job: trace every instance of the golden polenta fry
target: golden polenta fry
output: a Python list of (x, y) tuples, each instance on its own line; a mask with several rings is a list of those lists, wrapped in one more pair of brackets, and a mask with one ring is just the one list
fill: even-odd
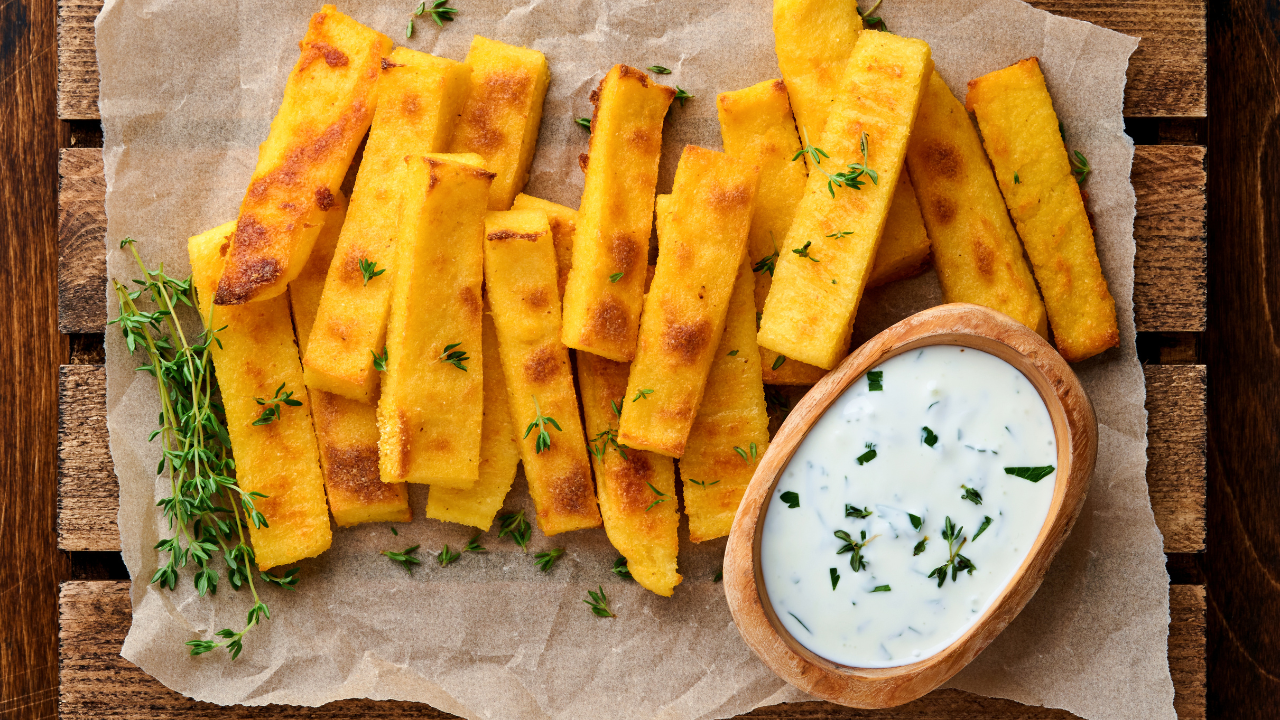
[(590, 97), (595, 105), (589, 154), (579, 158), (586, 175), (573, 244), (573, 261), (564, 295), (563, 338), (564, 345), (627, 363), (635, 357), (640, 313), (643, 304), (645, 272), (654, 212), (654, 199), (662, 140), (663, 121), (676, 90), (651, 82), (645, 73), (625, 65), (615, 65)]
[(490, 189), (489, 209), (502, 210), (510, 208), (513, 200), (526, 184), (541, 122), (543, 103), (549, 80), (549, 69), (545, 56), (539, 51), (506, 44), (475, 35), (465, 61), (472, 69), (470, 91), (454, 131), (449, 151), (456, 153), (476, 153), (483, 157), (485, 167), (497, 175)]
[(226, 269), (219, 280), (214, 301), (220, 305), (232, 305), (279, 296), (303, 268), (360, 141), (370, 127), (376, 103), (376, 86), (382, 62), (392, 45), (391, 40), (326, 5), (313, 16), (300, 46), (301, 54), (286, 83), (283, 99), (266, 140), (260, 146), (257, 164), (239, 211), (234, 237), (226, 256)]
[(773, 27), (778, 64), (788, 91), (797, 126), (802, 129), (810, 142), (817, 142), (826, 124), (828, 114), (840, 87), (851, 52), (862, 30), (863, 24), (856, 2), (820, 0), (773, 0)]
[(486, 313), (483, 320), (484, 415), (482, 424), (479, 478), (471, 488), (465, 490), (434, 486), (429, 489), (426, 514), (430, 518), (472, 526), (488, 532), (513, 483), (519, 461), (519, 446), (510, 414), (507, 388), (502, 370), (496, 333), (491, 315)]
[(407, 158), (408, 172), (404, 174), (404, 200), (396, 247), (394, 280), (385, 348), (377, 353), (386, 367), (378, 410), (381, 476), (384, 482), (413, 482), (469, 489), (479, 477), (483, 393), (482, 346), (481, 337), (484, 223), (491, 173), (459, 159), (479, 160), (473, 156), (437, 155)]
[(558, 285), (560, 296), (563, 297), (573, 259), (573, 237), (576, 229), (577, 211), (562, 205), (523, 194), (516, 196), (512, 206), (512, 210), (541, 210), (547, 215), (554, 241), (557, 263)]
[(629, 365), (583, 352), (578, 354), (578, 376), (587, 433), (590, 438), (600, 507), (606, 533), (612, 545), (625, 557), (630, 574), (642, 586), (659, 595), (670, 597), (682, 578), (677, 569), (679, 513), (676, 500), (674, 463), (671, 458), (639, 450), (620, 447), (617, 441), (618, 412), (625, 401)]
[(752, 271), (745, 261), (740, 267), (726, 317), (725, 326), (707, 381), (706, 390), (688, 439), (685, 453), (679, 462), (683, 485), (685, 512), (689, 519), (690, 540), (700, 542), (728, 535), (738, 505), (770, 440), (760, 360), (756, 345), (756, 331)]
[[(761, 172), (748, 249), (751, 264), (756, 273), (755, 295), (758, 312), (762, 311), (771, 285), (774, 267), (805, 186), (807, 176), (803, 164), (792, 160), (802, 148), (796, 132), (786, 87), (781, 81), (773, 80), (735, 91), (720, 94), (716, 100), (726, 154), (757, 165)], [(930, 249), (914, 193), (905, 172), (900, 178), (868, 286), (874, 286), (913, 275), (927, 267)], [(765, 381), (772, 384), (813, 384), (825, 374), (825, 370), (794, 360), (778, 360), (778, 353), (761, 347), (760, 351)]]
[(308, 386), (367, 403), (375, 403), (379, 373), (375, 370), (371, 351), (380, 352), (385, 340), (387, 318), (396, 269), (394, 264), (406, 156), (418, 156), (441, 151), (446, 145), (467, 90), (470, 69), (466, 65), (404, 48), (394, 50), (378, 84), (379, 103), (355, 183), (349, 215), (328, 270), (317, 316), (317, 328), (303, 358)]
[(1056, 114), (1036, 57), (970, 81), (965, 107), (975, 113), (985, 146), (1006, 204), (1024, 244), (1044, 300), (1057, 349), (1067, 361), (1080, 361), (1119, 344), (1115, 303), (1101, 270), (1092, 230), (1079, 185), (1073, 174)]
[(978, 135), (967, 113), (937, 72), (932, 73), (908, 147), (907, 161), (917, 185), (917, 194), (924, 206), (924, 216), (934, 248), (935, 264), (946, 302), (976, 303), (999, 311), (1047, 337), (1046, 313), (1030, 271), (1024, 259), (1022, 244), (1013, 228)]
[[(364, 522), (407, 522), (412, 519), (406, 485), (382, 483), (379, 476), (379, 439), (375, 406), (307, 387), (330, 511), (338, 527), (348, 527)], [(300, 354), (305, 356), (328, 269), (336, 247), (347, 210), (347, 200), (339, 194), (303, 272), (289, 284), (289, 295)]]
[(332, 537), (318, 450), (287, 298), (280, 296), (247, 305), (227, 307), (212, 304), (236, 223), (232, 221), (188, 239), (188, 249), (199, 308), (207, 327), (218, 328), (211, 350), (236, 464), (237, 485), (246, 493), (262, 493), (253, 503), (267, 521), (260, 526), (250, 522), (248, 528), (258, 567), (263, 570), (319, 555), (330, 547)]
[(515, 430), (520, 436), (520, 455), (541, 530), (547, 535), (601, 525), (601, 518), (595, 495), (567, 348), (560, 341), (560, 305), (556, 282), (556, 259), (551, 231), (545, 213), (535, 210), (490, 212), (486, 218), (485, 279)]
[(628, 396), (620, 421), (619, 441), (627, 446), (675, 457), (681, 456), (705, 388), (707, 376), (721, 335), (738, 268), (745, 256), (757, 181), (757, 168), (727, 155), (694, 146), (685, 147), (675, 174), (672, 192), (658, 216), (659, 255), (653, 282), (646, 299), (637, 351), (628, 384)]
[(871, 270), (904, 159), (907, 141), (932, 63), (927, 43), (874, 31), (863, 31), (853, 50), (842, 86), (819, 145), (827, 155), (810, 178), (777, 263), (774, 280), (761, 321), (758, 343), (787, 357), (830, 370), (846, 354), (854, 318)]

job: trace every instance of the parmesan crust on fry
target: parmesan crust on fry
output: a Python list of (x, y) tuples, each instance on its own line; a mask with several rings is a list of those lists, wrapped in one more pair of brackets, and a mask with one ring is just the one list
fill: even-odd
[[(822, 171), (809, 174), (807, 186), (781, 253), (760, 326), (759, 344), (788, 357), (830, 370), (847, 352), (853, 320), (868, 280), (889, 211), (889, 205), (903, 165), (907, 141), (932, 63), (927, 43), (874, 31), (864, 31), (853, 49), (848, 68), (819, 144), (828, 155), (821, 165), (831, 174), (848, 171), (851, 164), (860, 163), (877, 172), (877, 182), (863, 174), (861, 187), (837, 187)], [(861, 147), (865, 134), (866, 152)]]
[(543, 103), (549, 80), (549, 69), (545, 56), (539, 51), (506, 44), (475, 35), (465, 61), (471, 69), (470, 90), (455, 127), (450, 147), (452, 153), (475, 153), (484, 158), (484, 166), (496, 175), (490, 189), (489, 210), (504, 210), (510, 208), (514, 198), (526, 184), (541, 122)]
[[(246, 493), (262, 493), (267, 497), (254, 499), (256, 508), (266, 517), (267, 524), (259, 528), (250, 522), (248, 528), (258, 567), (261, 571), (318, 555), (330, 547), (332, 537), (317, 444), (287, 299), (284, 295), (242, 306), (214, 306), (213, 296), (224, 267), (224, 252), (236, 227), (233, 221), (188, 239), (193, 284), (196, 289), (201, 315), (208, 327), (220, 328), (210, 348), (236, 462), (237, 484)], [(272, 422), (256, 425), (265, 408), (258, 400), (268, 401), (278, 393), (293, 392), (291, 400), (302, 402), (297, 407), (281, 403), (279, 415)]]
[[(481, 336), (484, 222), (491, 174), (477, 165), (480, 159), (473, 155), (435, 155), (407, 158), (404, 198), (395, 257), (395, 273), (385, 350), (387, 359), (378, 409), (381, 475), (384, 482), (413, 482), (469, 489), (479, 477), (483, 393), (482, 344)], [(454, 351), (470, 357), (455, 364), (447, 360)]]
[(214, 302), (220, 305), (232, 305), (280, 296), (289, 282), (301, 272), (360, 141), (370, 127), (376, 103), (375, 89), (383, 59), (393, 46), (390, 39), (336, 11), (333, 5), (326, 5), (313, 16), (300, 46), (300, 56), (286, 83), (283, 100), (266, 139), (260, 147), (257, 164), (239, 211), (234, 237), (226, 255), (226, 268), (218, 282)]
[(756, 348), (752, 271), (745, 261), (740, 267), (727, 313), (724, 330), (707, 381), (706, 391), (689, 436), (685, 453), (679, 462), (682, 477), (685, 512), (689, 519), (690, 539), (696, 543), (728, 535), (737, 508), (759, 462), (769, 444), (768, 424), (759, 354)]
[(716, 347), (720, 340), (739, 265), (744, 261), (757, 182), (757, 168), (724, 154), (687, 145), (678, 164), (671, 193), (658, 215), (659, 254), (653, 281), (646, 299), (637, 351), (628, 383), (628, 396), (620, 421), (619, 442), (635, 448), (680, 458), (703, 394)]
[(1083, 360), (1119, 344), (1115, 304), (1101, 270), (1092, 230), (1079, 185), (1073, 174), (1056, 114), (1036, 58), (1031, 58), (970, 81), (965, 107), (974, 112), (1003, 197), (1024, 244), (1043, 297), (1057, 350), (1070, 362)]
[(564, 294), (563, 341), (566, 346), (625, 362), (635, 357), (653, 213), (664, 118), (676, 90), (652, 82), (644, 72), (624, 65), (615, 65), (591, 95), (595, 108), (589, 154), (579, 158), (586, 174), (573, 243), (573, 260)]
[[(374, 406), (308, 387), (308, 391), (330, 511), (338, 527), (348, 527), (364, 522), (407, 522), (412, 519), (406, 485), (382, 483), (379, 474), (379, 437)], [(347, 200), (339, 194), (303, 272), (290, 283), (288, 295), (292, 309), (300, 354), (305, 356), (326, 276), (347, 211)]]
[(545, 213), (534, 210), (490, 212), (486, 217), (485, 278), (514, 425), (519, 436), (520, 455), (541, 530), (547, 535), (601, 525), (601, 517), (597, 503), (567, 348), (560, 341), (560, 302), (557, 290), (556, 259), (551, 231)]
[(396, 244), (406, 164), (403, 158), (438, 152), (445, 147), (466, 92), (470, 70), (467, 65), (399, 47), (391, 55), (378, 84), (379, 103), (357, 175), (349, 215), (327, 273), (312, 341), (303, 357), (308, 386), (367, 403), (375, 402), (379, 375), (374, 368), (371, 350), (379, 353), (384, 343), (388, 311), (394, 284)]
[(908, 147), (907, 160), (915, 179), (934, 249), (935, 264), (946, 302), (970, 302), (1000, 311), (1042, 335), (1047, 335), (1046, 312), (1023, 254), (1022, 244), (1012, 225), (977, 132), (962, 104), (956, 99), (936, 71), (931, 76)]
[(683, 578), (677, 571), (679, 513), (676, 500), (674, 463), (671, 458), (635, 449), (620, 448), (615, 444), (618, 420), (615, 408), (621, 408), (626, 393), (629, 365), (583, 352), (578, 354), (578, 377), (588, 438), (592, 438), (592, 461), (595, 471), (600, 508), (606, 533), (611, 543), (627, 560), (627, 566), (633, 578), (642, 586), (659, 595), (670, 597)]

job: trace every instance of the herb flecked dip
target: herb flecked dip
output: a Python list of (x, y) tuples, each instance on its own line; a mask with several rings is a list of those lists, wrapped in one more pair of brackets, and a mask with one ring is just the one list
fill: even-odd
[(877, 668), (906, 665), (934, 655), (959, 638), (996, 599), (1028, 555), (1048, 515), (1056, 479), (1057, 450), (1049, 412), (1033, 385), (1017, 370), (998, 357), (973, 349), (938, 344), (896, 356), (868, 372), (845, 391), (815, 424), (785, 468), (768, 503), (761, 536), (761, 567), (767, 596), (782, 625), (797, 642), (823, 658), (850, 667)]

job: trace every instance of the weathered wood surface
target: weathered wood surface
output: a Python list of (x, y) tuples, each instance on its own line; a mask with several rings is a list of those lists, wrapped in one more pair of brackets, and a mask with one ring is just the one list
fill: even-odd
[(94, 37), (94, 21), (103, 5), (103, 0), (58, 0), (57, 21), (57, 40), (58, 46), (57, 69), (58, 78), (57, 99), (58, 117), (62, 119), (98, 119), (98, 101), (99, 76)]
[[(1206, 293), (1205, 197), (1204, 148), (1193, 146), (1137, 146), (1131, 178), (1137, 198), (1135, 277), (1134, 299), (1137, 330), (1153, 332), (1197, 331), (1204, 330)], [(64, 333), (102, 333), (105, 316), (105, 217), (100, 149), (71, 149), (62, 151), (59, 242), (61, 256), (59, 282), (62, 292), (59, 323)]]
[[(1147, 366), (1147, 408), (1149, 415), (1148, 484), (1157, 524), (1165, 535), (1165, 552), (1195, 552), (1204, 548), (1205, 367), (1193, 365)], [(118, 483), (108, 453), (105, 420), (105, 369), (101, 366), (63, 366), (59, 391), (62, 414), (59, 433), (59, 547), (65, 550), (119, 550), (119, 538), (115, 520), (118, 504)]]
[[(64, 582), (60, 600), (61, 633), (60, 709), (63, 720), (149, 720), (219, 718), (448, 718), (455, 717), (420, 704), (350, 700), (315, 708), (279, 706), (226, 708), (192, 701), (170, 690), (118, 655), (131, 620), (128, 582)], [(940, 690), (891, 711), (857, 711), (819, 702), (778, 705), (759, 709), (743, 717), (783, 720), (817, 720), (821, 718), (869, 718), (909, 720), (956, 720), (960, 718), (986, 718), (990, 720), (1056, 720), (1076, 717), (1066, 711), (1026, 706), (1007, 700), (981, 697), (954, 690)], [(1173, 586), (1170, 590), (1170, 662), (1175, 688), (1175, 704), (1180, 720), (1198, 720), (1204, 717), (1204, 589), (1200, 586)]]
[[(1206, 115), (1207, 89), (1205, 0), (1032, 0), (1032, 5), (1059, 15), (1087, 21), (1142, 39), (1130, 60), (1124, 110), (1127, 116), (1176, 117), (1202, 117)], [(95, 119), (99, 117), (97, 105), (99, 75), (94, 48), (94, 19), (102, 5), (102, 0), (59, 0), (59, 117), (66, 119)]]
[(60, 331), (67, 334), (101, 332), (106, 316), (105, 289), (106, 285), (105, 242), (106, 225), (105, 204), (105, 184), (101, 149), (95, 148), (61, 149), (58, 166), (59, 180), (58, 203), (58, 322)]
[(1209, 56), (1216, 77), (1209, 105), (1214, 117), (1209, 126), (1210, 201), (1213, 242), (1209, 251), (1212, 294), (1205, 352), (1211, 368), (1210, 385), (1208, 461), (1209, 544), (1203, 566), (1208, 584), (1210, 704), (1222, 718), (1256, 720), (1280, 716), (1280, 511), (1280, 260), (1280, 18), (1280, 6), (1255, 0), (1218, 0), (1210, 6), (1209, 26), (1215, 40)]
[(1144, 368), (1146, 374), (1148, 423), (1148, 459), (1147, 478), (1150, 497), (1157, 524), (1163, 533), (1165, 552), (1200, 552), (1205, 548), (1205, 497), (1207, 420), (1206, 415), (1206, 367), (1199, 365), (1149, 365)]

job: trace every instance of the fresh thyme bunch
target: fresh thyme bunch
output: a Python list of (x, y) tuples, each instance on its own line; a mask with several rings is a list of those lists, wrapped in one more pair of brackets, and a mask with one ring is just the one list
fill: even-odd
[[(215, 382), (210, 343), (219, 342), (207, 317), (204, 331), (188, 336), (175, 312), (180, 305), (196, 308), (196, 294), (190, 277), (180, 281), (166, 275), (162, 264), (158, 270), (147, 269), (130, 237), (120, 244), (131, 252), (145, 279), (135, 279), (136, 290), (113, 280), (121, 315), (108, 323), (119, 325), (130, 353), (144, 353), (148, 362), (136, 368), (156, 378), (161, 406), (158, 427), (148, 440), (161, 439), (163, 454), (156, 474), (169, 473), (171, 495), (158, 502), (174, 534), (153, 547), (170, 555), (167, 562), (157, 569), (150, 582), (163, 588), (176, 589), (181, 568), (194, 565), (194, 585), (200, 596), (217, 594), (219, 576), (215, 560), (220, 554), (227, 565), (227, 579), (236, 591), (247, 585), (255, 600), (242, 630), (222, 629), (215, 634), (223, 641), (197, 640), (186, 642), (194, 656), (225, 646), (234, 660), (241, 652), (243, 636), (258, 623), (271, 617), (267, 606), (258, 595), (253, 574), (256, 561), (246, 533), (250, 521), (256, 527), (267, 527), (266, 519), (253, 503), (265, 494), (241, 490), (233, 476), (235, 466), (221, 404), (215, 398)], [(282, 577), (261, 573), (263, 581), (292, 590), (298, 581), (296, 568)], [(138, 305), (144, 299), (156, 308), (148, 312)]]

